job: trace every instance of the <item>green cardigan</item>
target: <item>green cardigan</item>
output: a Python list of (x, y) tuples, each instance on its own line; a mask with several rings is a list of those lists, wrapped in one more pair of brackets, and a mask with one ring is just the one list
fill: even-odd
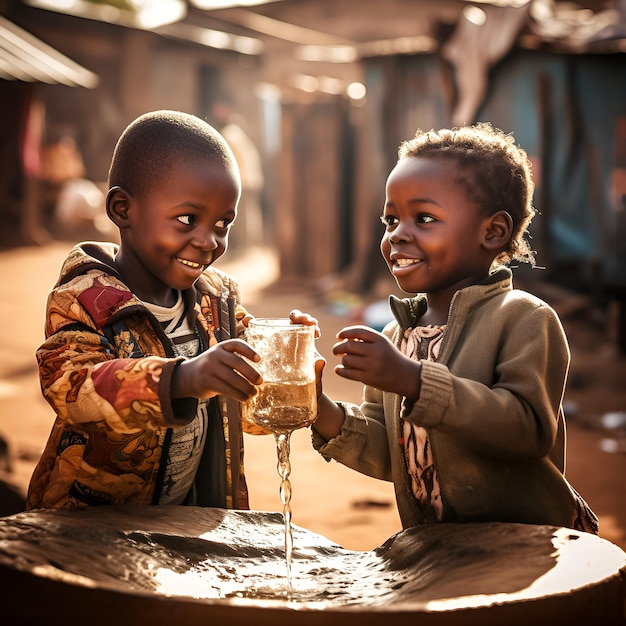
[[(451, 304), (446, 332), (437, 362), (422, 362), (421, 397), (412, 407), (401, 397), (365, 385), (362, 405), (340, 403), (347, 415), (340, 434), (327, 443), (314, 431), (313, 445), (321, 454), (365, 474), (394, 482), (399, 514), (404, 528), (427, 522), (413, 497), (401, 446), (401, 415), (408, 421), (427, 428), (443, 501), (443, 522), (495, 521), (559, 525), (597, 532), (597, 519), (565, 478), (565, 426), (562, 403), (570, 359), (566, 337), (555, 311), (542, 300), (513, 287), (510, 269), (499, 266), (486, 282), (457, 291)], [(392, 296), (390, 303), (396, 319), (382, 331), (399, 347), (405, 329), (416, 326), (428, 305), (423, 295), (403, 301)]]

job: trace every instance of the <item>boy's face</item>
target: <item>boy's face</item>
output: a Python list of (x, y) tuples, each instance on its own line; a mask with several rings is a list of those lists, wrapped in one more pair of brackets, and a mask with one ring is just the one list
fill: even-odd
[(424, 293), (451, 296), (457, 289), (483, 279), (488, 272), (493, 256), (484, 249), (481, 243), (488, 219), (479, 213), (478, 207), (469, 198), (464, 188), (457, 180), (461, 173), (452, 160), (423, 157), (408, 157), (399, 161), (388, 177), (384, 213), (385, 231), (381, 243), (381, 251), (390, 271), (403, 291), (410, 293)]
[(235, 219), (240, 190), (238, 175), (217, 160), (201, 159), (180, 164), (141, 197), (128, 199), (127, 223), (121, 230), (121, 247), (116, 261), (129, 288), (141, 298), (156, 304), (167, 305), (172, 303), (172, 290), (183, 290), (192, 286), (204, 270), (226, 251), (230, 226)]

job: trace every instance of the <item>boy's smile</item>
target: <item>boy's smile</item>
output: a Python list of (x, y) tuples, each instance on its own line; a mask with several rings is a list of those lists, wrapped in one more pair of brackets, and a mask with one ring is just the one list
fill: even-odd
[(183, 264), (188, 266), (192, 268), (203, 268), (206, 266), (197, 263), (180, 258), (177, 257), (177, 260)]
[(165, 306), (172, 305), (176, 290), (183, 290), (192, 286), (205, 269), (221, 256), (227, 248), (229, 228), (235, 218), (240, 189), (239, 179), (236, 172), (226, 167), (217, 159), (198, 159), (178, 166), (141, 197), (135, 198), (127, 194), (126, 220), (121, 227), (121, 244), (116, 261), (127, 284), (141, 299)]
[(183, 271), (188, 271), (190, 278), (193, 278), (194, 283), (201, 274), (212, 262), (200, 263), (178, 257), (175, 257), (176, 261), (177, 261), (187, 268)]

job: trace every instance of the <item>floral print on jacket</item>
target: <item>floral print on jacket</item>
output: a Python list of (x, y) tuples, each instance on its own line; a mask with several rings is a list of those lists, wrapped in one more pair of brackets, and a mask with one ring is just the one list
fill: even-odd
[[(171, 378), (180, 357), (175, 357), (171, 344), (159, 324), (117, 275), (113, 261), (117, 248), (115, 244), (83, 243), (74, 247), (65, 262), (58, 282), (48, 299), (45, 333), (47, 338), (36, 353), (43, 396), (55, 410), (56, 418), (42, 456), (32, 476), (27, 499), (27, 508), (81, 508), (91, 504), (150, 504), (158, 501), (161, 462), (167, 452), (169, 429), (191, 422), (195, 418), (198, 401), (194, 399), (172, 399), (170, 394)], [(231, 334), (220, 317), (229, 298), (237, 327), (230, 326), (239, 336), (243, 331), (242, 318), (248, 314), (241, 305), (237, 285), (228, 275), (209, 267), (192, 288), (184, 293), (187, 307), (192, 310), (203, 350)], [(243, 464), (243, 436), (237, 403), (218, 397), (211, 400), (211, 410), (216, 411), (223, 424), (223, 459), (210, 459), (210, 466), (221, 463), (225, 483), (214, 486), (218, 494), (196, 493), (194, 504), (247, 509), (248, 501)]]

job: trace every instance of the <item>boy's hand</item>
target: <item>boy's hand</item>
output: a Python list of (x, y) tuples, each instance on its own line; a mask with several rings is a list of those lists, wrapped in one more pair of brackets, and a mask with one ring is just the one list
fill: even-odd
[(263, 382), (262, 378), (258, 371), (241, 356), (254, 362), (258, 361), (260, 357), (247, 343), (238, 339), (231, 339), (219, 343), (197, 356), (179, 363), (176, 368), (172, 384), (173, 397), (185, 397), (208, 398), (218, 395), (223, 395), (231, 397), (239, 401), (245, 401), (256, 393), (256, 386)]
[(418, 400), (420, 388), (421, 363), (402, 354), (387, 337), (372, 329), (364, 326), (353, 326), (342, 329), (337, 336), (340, 341), (333, 346), (333, 354), (341, 357), (341, 364), (335, 367), (335, 372), (343, 378), (355, 380), (384, 391), (396, 393), (412, 400)]

